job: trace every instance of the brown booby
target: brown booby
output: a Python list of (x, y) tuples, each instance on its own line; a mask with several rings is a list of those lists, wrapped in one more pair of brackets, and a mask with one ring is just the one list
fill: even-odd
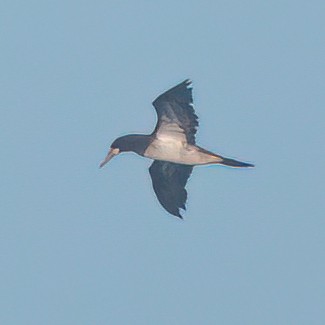
[(113, 142), (107, 155), (100, 165), (101, 168), (113, 157), (123, 152), (134, 152), (140, 155), (154, 160), (149, 170), (154, 190), (159, 201), (164, 208), (171, 214), (181, 218), (180, 209), (185, 210), (185, 205), (187, 198), (187, 193), (185, 186), (194, 166), (198, 165), (219, 164), (234, 167), (254, 167), (253, 164), (242, 162), (232, 159), (226, 158), (197, 146), (195, 142), (195, 136), (198, 125), (198, 118), (194, 111), (192, 95), (191, 81), (188, 79), (162, 94), (153, 101), (158, 117), (157, 124), (153, 132), (149, 135), (132, 134), (120, 137)]

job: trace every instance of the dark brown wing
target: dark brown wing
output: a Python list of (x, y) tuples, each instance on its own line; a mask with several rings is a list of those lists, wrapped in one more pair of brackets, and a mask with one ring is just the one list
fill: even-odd
[(187, 181), (192, 171), (193, 166), (179, 164), (163, 161), (155, 160), (149, 169), (150, 174), (152, 181), (153, 187), (157, 197), (162, 206), (170, 213), (182, 219), (182, 217), (179, 211), (180, 208), (185, 210), (185, 205), (187, 198), (187, 192), (185, 188)]
[(186, 138), (187, 142), (191, 144), (195, 144), (195, 136), (198, 125), (198, 118), (194, 110), (192, 103), (193, 103), (192, 94), (192, 88), (188, 88), (191, 84), (191, 80), (185, 80), (185, 81), (167, 91), (161, 95), (152, 103), (155, 108), (158, 116), (158, 121), (155, 129), (153, 133), (160, 133), (158, 135), (170, 137), (179, 136), (181, 132)]

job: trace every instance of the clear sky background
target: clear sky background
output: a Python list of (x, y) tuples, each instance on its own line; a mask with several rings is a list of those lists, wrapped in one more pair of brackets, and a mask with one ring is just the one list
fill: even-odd
[[(3, 0), (0, 5), (1, 63), (0, 84), (1, 202), (0, 213), (0, 323), (8, 325), (133, 324), (316, 325), (325, 323), (325, 235), (324, 171), (325, 69), (325, 1), (176, 1), (95, 1), (29, 1)], [(148, 172), (150, 161), (133, 154), (120, 155), (101, 170), (97, 168), (115, 138), (128, 133), (151, 133), (157, 119), (151, 103), (157, 95), (187, 78), (193, 79), (195, 108), (200, 120), (197, 142), (206, 148), (226, 156), (257, 164), (255, 169), (241, 170), (215, 166), (195, 168), (187, 187), (189, 194), (188, 208), (182, 221), (166, 213), (156, 200)]]

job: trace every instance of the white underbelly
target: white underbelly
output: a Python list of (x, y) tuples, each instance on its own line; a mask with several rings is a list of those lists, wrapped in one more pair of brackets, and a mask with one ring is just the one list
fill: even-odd
[(220, 162), (220, 158), (216, 157), (200, 151), (195, 146), (187, 144), (183, 142), (163, 140), (155, 139), (150, 145), (145, 152), (143, 156), (156, 160), (160, 160), (189, 165), (199, 165)]

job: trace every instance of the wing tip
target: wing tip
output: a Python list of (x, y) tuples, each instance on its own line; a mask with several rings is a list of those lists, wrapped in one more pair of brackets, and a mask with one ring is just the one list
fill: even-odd
[(189, 79), (185, 79), (183, 83), (188, 87), (186, 88), (191, 88), (192, 87), (192, 83), (193, 83), (191, 79), (187, 78)]
[(185, 211), (186, 211), (186, 207), (185, 204), (183, 204), (178, 208), (176, 209), (178, 210), (174, 212), (176, 213), (172, 213), (173, 215), (183, 220), (184, 219), (183, 217), (180, 213), (179, 209), (181, 209)]
[(175, 213), (175, 216), (182, 220), (184, 220), (183, 216), (178, 212), (177, 216)]

